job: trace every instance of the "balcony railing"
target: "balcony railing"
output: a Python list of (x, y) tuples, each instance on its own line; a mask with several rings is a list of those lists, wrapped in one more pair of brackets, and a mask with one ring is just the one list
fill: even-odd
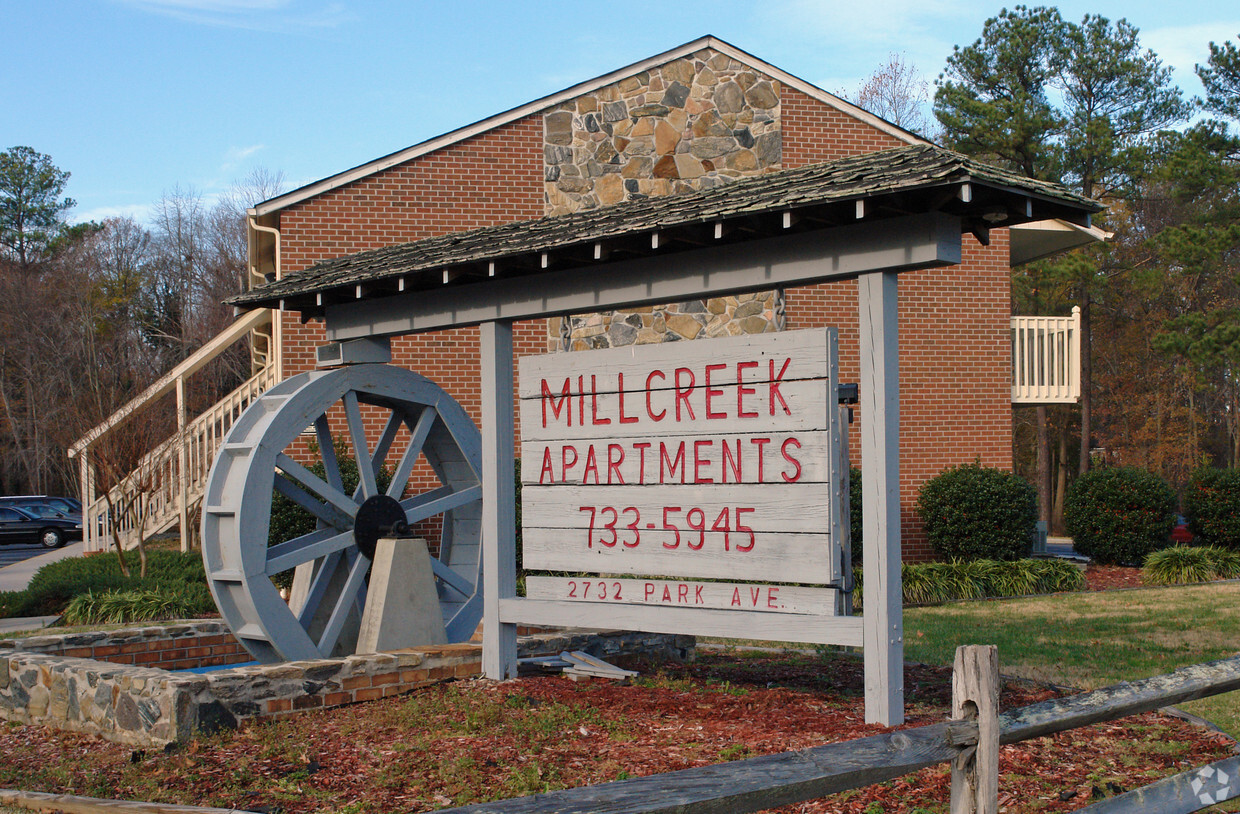
[(1011, 318), (1012, 384), (1012, 403), (1019, 404), (1075, 403), (1080, 397), (1080, 308), (1075, 306), (1070, 317), (1049, 317), (1015, 316)]

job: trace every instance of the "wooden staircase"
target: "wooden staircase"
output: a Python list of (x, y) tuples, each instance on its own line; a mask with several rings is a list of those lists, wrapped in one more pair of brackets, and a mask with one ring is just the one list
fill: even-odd
[[(179, 526), (182, 550), (187, 550), (196, 530), (195, 515), (210, 468), (225, 434), (244, 410), (264, 392), (279, 381), (279, 368), (270, 331), (273, 313), (266, 309), (247, 313), (73, 445), (67, 453), (79, 461), (85, 552), (105, 551), (118, 542), (124, 548), (133, 548), (144, 538)], [(176, 394), (177, 430), (139, 459), (138, 464), (105, 493), (97, 491), (91, 454), (114, 432), (131, 421), (142, 421), (146, 411), (174, 390)], [(197, 417), (186, 415), (186, 380), (236, 343), (248, 337), (252, 341), (253, 376)]]

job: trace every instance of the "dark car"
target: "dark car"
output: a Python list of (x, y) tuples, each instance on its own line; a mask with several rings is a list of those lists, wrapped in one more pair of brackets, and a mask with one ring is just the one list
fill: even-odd
[(58, 548), (71, 540), (80, 540), (82, 536), (82, 526), (80, 520), (57, 517), (40, 517), (10, 505), (0, 505), (0, 544), (37, 543), (48, 549)]
[(74, 498), (43, 495), (22, 495), (20, 496), (8, 496), (0, 497), (0, 505), (15, 505), (20, 508), (33, 504), (40, 504), (52, 507), (64, 514), (81, 514), (82, 504)]

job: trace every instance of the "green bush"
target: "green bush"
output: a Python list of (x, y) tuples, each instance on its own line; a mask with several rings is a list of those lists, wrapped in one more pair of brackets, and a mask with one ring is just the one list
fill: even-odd
[(202, 614), (202, 597), (193, 588), (201, 588), (207, 602), (212, 602), (204, 584), (181, 592), (170, 592), (164, 589), (111, 590), (99, 593), (90, 590), (77, 596), (69, 603), (63, 615), (64, 623), (72, 625), (109, 624), (189, 618)]
[(1158, 475), (1136, 467), (1114, 467), (1093, 470), (1077, 479), (1070, 488), (1065, 499), (1064, 523), (1073, 540), (1075, 550), (1101, 563), (1141, 563), (1149, 553), (1167, 545), (1175, 514), (1175, 496), (1169, 485)]
[[(1083, 572), (1069, 561), (1055, 559), (1023, 559), (1012, 561), (983, 560), (921, 563), (903, 563), (901, 569), (904, 605), (923, 605), (988, 597), (1010, 597), (1081, 590), (1086, 586)], [(862, 588), (861, 570), (855, 572), (854, 604), (860, 608)]]
[(980, 559), (1013, 560), (1028, 556), (1031, 551), (1037, 516), (1037, 497), (1034, 487), (1018, 476), (1002, 470), (974, 463), (947, 469), (924, 484), (920, 491), (917, 506), (931, 546), (938, 556), (950, 560), (973, 560)]
[(1203, 468), (1194, 473), (1189, 483), (1184, 503), (1190, 531), (1206, 545), (1223, 547), (1234, 550), (1240, 550), (1240, 470), (1231, 469)]
[(850, 467), (850, 477), (849, 512), (850, 532), (849, 537), (852, 563), (859, 564), (862, 560), (863, 546), (862, 475), (861, 469), (854, 467)]
[(1193, 547), (1176, 546), (1156, 551), (1147, 556), (1141, 572), (1142, 582), (1149, 585), (1171, 585), (1195, 583), (1221, 579), (1232, 579), (1240, 577), (1240, 553), (1227, 549), (1210, 546)]
[(62, 613), (74, 598), (89, 591), (99, 594), (112, 590), (151, 590), (190, 597), (196, 604), (196, 614), (215, 612), (215, 607), (207, 588), (201, 556), (198, 552), (149, 551), (147, 578), (137, 577), (138, 558), (132, 551), (127, 559), (133, 576), (127, 578), (122, 575), (116, 557), (110, 554), (68, 558), (47, 564), (35, 573), (25, 591), (0, 595), (0, 614), (7, 616), (29, 616), (56, 615)]

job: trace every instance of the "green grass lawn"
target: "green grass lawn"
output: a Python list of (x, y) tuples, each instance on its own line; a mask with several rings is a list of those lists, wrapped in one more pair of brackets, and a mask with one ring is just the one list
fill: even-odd
[[(1240, 584), (1226, 583), (1139, 590), (1064, 594), (999, 601), (971, 602), (905, 610), (905, 659), (932, 664), (951, 664), (956, 646), (967, 644), (997, 644), (1001, 673), (1088, 690), (1170, 672), (1179, 667), (1228, 657), (1240, 652)], [(1240, 736), (1240, 691), (1181, 705), (1184, 710), (1212, 721), (1233, 736)]]

